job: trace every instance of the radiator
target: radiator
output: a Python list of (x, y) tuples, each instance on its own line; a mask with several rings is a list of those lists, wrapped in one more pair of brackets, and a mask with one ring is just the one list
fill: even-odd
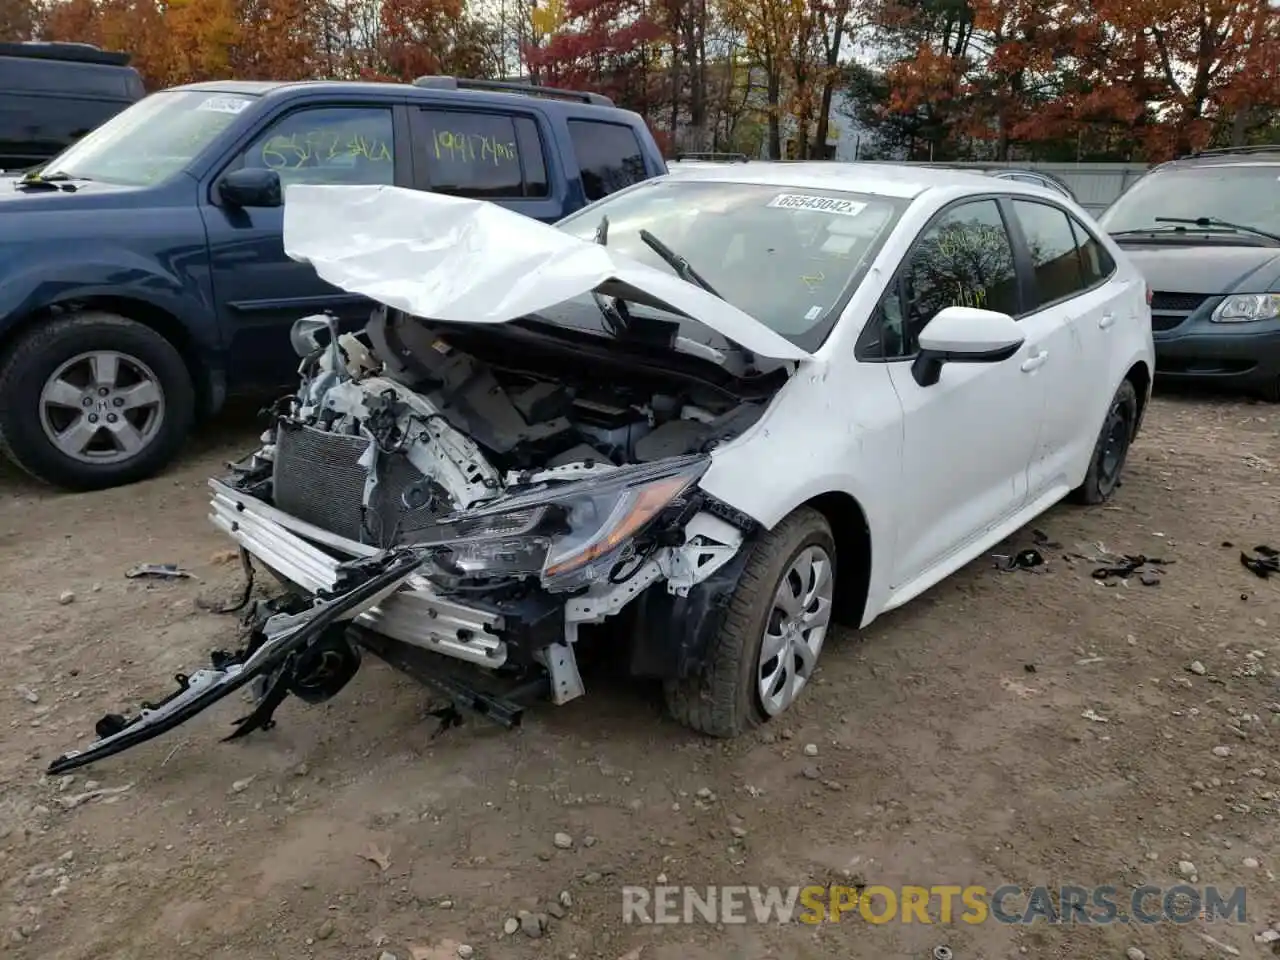
[[(368, 474), (359, 462), (371, 442), (365, 438), (343, 435), (281, 420), (277, 433), (273, 477), (273, 500), (276, 507), (294, 517), (351, 540), (385, 548), (402, 541), (452, 510), (447, 494), (415, 468), (401, 452), (377, 455), (377, 482), (367, 512), (361, 512)], [(425, 493), (423, 506), (412, 508), (405, 505), (404, 493), (417, 485)]]

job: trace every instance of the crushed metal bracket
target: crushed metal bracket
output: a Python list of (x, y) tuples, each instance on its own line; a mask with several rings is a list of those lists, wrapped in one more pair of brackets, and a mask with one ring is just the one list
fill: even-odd
[(540, 654), (551, 680), (551, 699), (557, 705), (562, 705), (585, 694), (585, 688), (579, 672), (574, 647), (577, 640), (578, 624), (569, 622), (566, 626), (566, 642), (548, 645)]
[[(479, 715), (507, 729), (520, 726), (525, 708), (519, 701), (531, 696), (544, 695), (548, 686), (544, 678), (509, 692), (508, 696), (497, 696), (474, 688), (446, 674), (442, 669), (432, 669), (433, 660), (444, 659), (441, 654), (435, 654), (410, 644), (395, 640), (361, 626), (352, 626), (350, 631), (360, 645), (392, 667), (449, 699), (453, 707), (460, 708)], [(440, 733), (460, 723), (445, 711), (432, 712), (442, 721)]]

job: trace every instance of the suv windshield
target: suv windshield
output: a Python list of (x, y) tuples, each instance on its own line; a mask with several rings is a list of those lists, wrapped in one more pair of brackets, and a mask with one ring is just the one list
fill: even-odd
[(45, 165), (37, 174), (43, 178), (58, 175), (63, 179), (83, 179), (135, 186), (148, 185), (166, 180), (182, 170), (230, 124), (240, 112), (253, 103), (254, 98), (201, 91), (172, 91), (152, 94), (98, 127)]
[[(835, 318), (834, 311), (862, 277), (907, 205), (907, 201), (859, 193), (782, 186), (706, 181), (649, 181), (611, 196), (558, 223), (558, 228), (586, 240), (595, 238), (602, 218), (608, 217), (607, 247), (665, 272), (675, 270), (651, 245), (653, 239), (686, 262), (719, 296), (806, 350), (820, 345)], [(652, 236), (647, 244), (640, 231)]]
[[(1273, 233), (1280, 232), (1280, 165), (1232, 164), (1188, 167), (1153, 172), (1142, 178), (1116, 200), (1099, 218), (1100, 225), (1110, 233), (1146, 230), (1171, 231), (1174, 225), (1161, 222), (1156, 218), (1211, 218), (1254, 227)], [(1224, 232), (1218, 242), (1258, 243), (1258, 239), (1250, 234)], [(1204, 230), (1219, 234), (1222, 228), (1184, 225), (1191, 231)]]

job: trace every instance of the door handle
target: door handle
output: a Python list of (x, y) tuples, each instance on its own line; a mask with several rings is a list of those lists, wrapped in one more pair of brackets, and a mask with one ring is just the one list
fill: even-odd
[(1114, 323), (1116, 318), (1114, 313), (1108, 312), (1101, 317), (1098, 322), (1098, 326), (1103, 330), (1110, 328)]
[(1046, 362), (1048, 355), (1048, 351), (1040, 351), (1039, 353), (1024, 361), (1021, 365), (1020, 369), (1024, 372), (1031, 372), (1039, 368)]

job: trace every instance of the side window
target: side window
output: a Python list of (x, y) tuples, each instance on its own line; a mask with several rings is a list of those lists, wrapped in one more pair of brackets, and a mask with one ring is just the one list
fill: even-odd
[(927, 228), (879, 307), (880, 347), (873, 351), (888, 360), (916, 355), (919, 334), (936, 314), (947, 306), (968, 306), (1016, 315), (1020, 312), (1017, 276), (1011, 244), (997, 203), (993, 200), (967, 202), (948, 211)]
[(1036, 294), (1034, 302), (1028, 305), (1028, 313), (1046, 305), (1075, 295), (1087, 287), (1076, 242), (1067, 213), (1059, 208), (1048, 204), (1014, 199), (1012, 204), (1025, 235), (1034, 270)]
[(1115, 262), (1091, 231), (1073, 217), (1069, 217), (1070, 222), (1083, 267), (1085, 287), (1091, 287), (1109, 278), (1116, 268)]
[(242, 155), (243, 166), (277, 170), (283, 185), (295, 183), (331, 184), (394, 184), (394, 135), (391, 109), (376, 107), (334, 107), (301, 110), (287, 115), (273, 124), (250, 145)]
[(445, 194), (487, 200), (548, 196), (548, 179), (537, 123), (528, 117), (461, 111), (422, 109), (421, 114), (427, 139), (423, 147), (431, 191)]
[(595, 121), (569, 120), (568, 127), (588, 203), (595, 201), (647, 177), (642, 149), (633, 129), (625, 125)]

